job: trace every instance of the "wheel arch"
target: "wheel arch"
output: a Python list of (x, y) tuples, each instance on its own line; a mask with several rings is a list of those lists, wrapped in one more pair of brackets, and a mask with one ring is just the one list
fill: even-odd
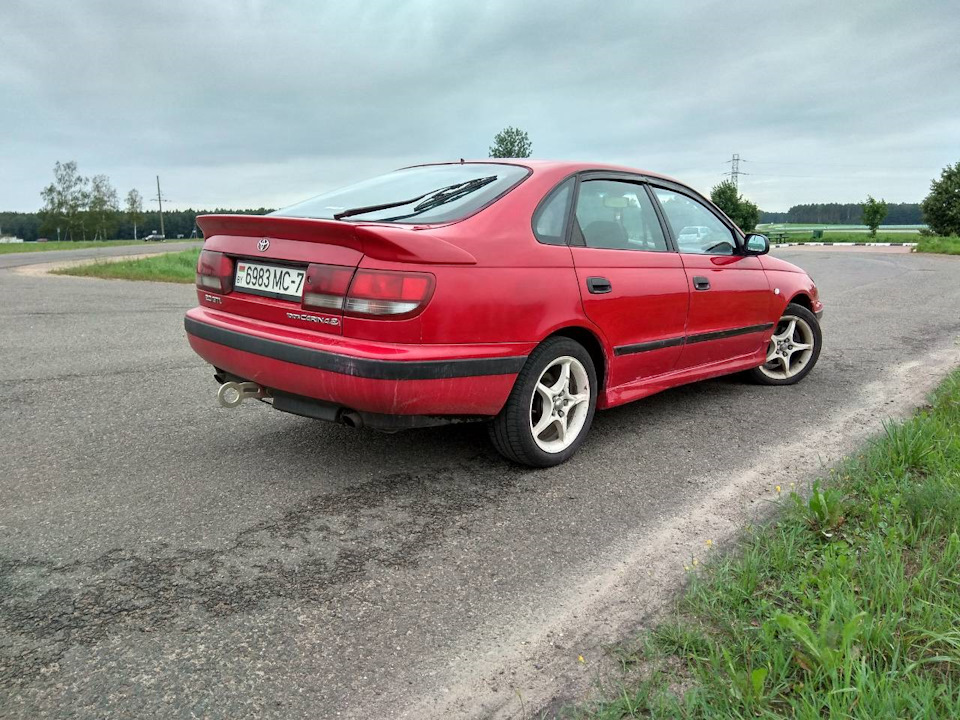
[(602, 340), (591, 330), (581, 326), (568, 326), (555, 330), (543, 340), (553, 337), (565, 337), (576, 341), (586, 349), (593, 361), (597, 375), (598, 385), (598, 391), (602, 391), (605, 387), (606, 380), (608, 373), (608, 363)]
[(790, 298), (787, 304), (796, 304), (801, 306), (812, 312), (814, 311), (812, 301), (808, 294), (802, 291), (800, 291)]

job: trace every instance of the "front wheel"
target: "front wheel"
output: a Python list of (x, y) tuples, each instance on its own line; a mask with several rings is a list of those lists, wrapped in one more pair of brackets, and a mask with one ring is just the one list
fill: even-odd
[(789, 304), (774, 330), (769, 343), (765, 363), (750, 372), (753, 379), (757, 382), (768, 385), (788, 385), (798, 383), (813, 369), (819, 357), (822, 344), (822, 334), (818, 319), (811, 311), (801, 305)]
[(547, 467), (561, 464), (576, 452), (589, 430), (595, 411), (597, 392), (596, 371), (590, 355), (582, 345), (568, 338), (554, 337), (545, 341), (529, 356), (502, 411), (489, 425), (489, 434), (496, 449), (510, 460), (533, 467)]

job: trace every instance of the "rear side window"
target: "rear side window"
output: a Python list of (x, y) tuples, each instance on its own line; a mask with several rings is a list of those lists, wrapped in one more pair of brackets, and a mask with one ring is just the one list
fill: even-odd
[(665, 252), (668, 248), (656, 212), (644, 187), (638, 184), (609, 180), (590, 180), (581, 183), (576, 208), (576, 218), (585, 246), (596, 248)]
[(570, 178), (551, 191), (535, 212), (533, 220), (533, 227), (535, 235), (542, 244), (561, 245), (565, 242), (565, 227), (575, 182), (575, 178)]
[(414, 224), (451, 222), (466, 218), (500, 197), (522, 181), (530, 173), (527, 168), (512, 165), (492, 163), (458, 163), (405, 168), (340, 189), (329, 192), (272, 213), (278, 216), (329, 219), (340, 213), (346, 213), (345, 221), (362, 222), (389, 222)]

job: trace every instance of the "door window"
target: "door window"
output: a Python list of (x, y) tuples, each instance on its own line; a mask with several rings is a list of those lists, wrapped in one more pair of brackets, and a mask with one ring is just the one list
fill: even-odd
[(589, 180), (581, 183), (576, 209), (577, 230), (582, 237), (582, 244), (592, 248), (650, 251), (665, 252), (668, 248), (657, 215), (644, 186), (632, 183), (608, 180)]
[(715, 214), (702, 204), (682, 194), (660, 188), (653, 188), (657, 197), (673, 231), (678, 249), (681, 253), (725, 255), (734, 255), (738, 245), (732, 232)]

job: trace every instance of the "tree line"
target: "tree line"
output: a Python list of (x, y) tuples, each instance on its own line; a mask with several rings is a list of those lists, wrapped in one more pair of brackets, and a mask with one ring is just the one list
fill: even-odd
[[(787, 212), (774, 212), (760, 211), (760, 223), (803, 223), (826, 224), (861, 224), (865, 203), (812, 203), (792, 206)], [(923, 214), (919, 203), (887, 203), (888, 213), (882, 225), (911, 225), (924, 223)]]
[(137, 238), (163, 229), (166, 237), (200, 235), (195, 221), (198, 215), (213, 213), (264, 214), (273, 211), (268, 208), (234, 210), (228, 209), (204, 210), (165, 210), (161, 224), (159, 211), (144, 211), (142, 195), (134, 188), (125, 195), (122, 205), (118, 193), (106, 175), (81, 176), (75, 161), (63, 163), (56, 162), (53, 181), (40, 192), (43, 203), (41, 210), (33, 213), (11, 212), (0, 212), (0, 232), (32, 241), (42, 238), (53, 240), (100, 240)]
[[(197, 216), (207, 214), (251, 214), (260, 215), (272, 212), (272, 208), (242, 209), (228, 209), (218, 208), (211, 210), (200, 210), (190, 209), (170, 211), (165, 209), (163, 213), (165, 236), (169, 238), (176, 238), (179, 234), (189, 238), (196, 229), (198, 237), (203, 237), (196, 225)], [(21, 212), (0, 212), (0, 229), (3, 235), (13, 235), (28, 241), (34, 241), (41, 238), (56, 240), (57, 235), (55, 226), (52, 231), (44, 227), (44, 220), (40, 212), (25, 213)], [(107, 235), (105, 239), (134, 239), (134, 222), (121, 210), (112, 226), (113, 232)], [(137, 237), (142, 238), (147, 234), (160, 231), (159, 213), (154, 210), (144, 212), (136, 226)], [(82, 240), (84, 235), (75, 233), (73, 239)], [(61, 239), (68, 240), (65, 234), (61, 227)], [(87, 239), (93, 239), (88, 232)]]

